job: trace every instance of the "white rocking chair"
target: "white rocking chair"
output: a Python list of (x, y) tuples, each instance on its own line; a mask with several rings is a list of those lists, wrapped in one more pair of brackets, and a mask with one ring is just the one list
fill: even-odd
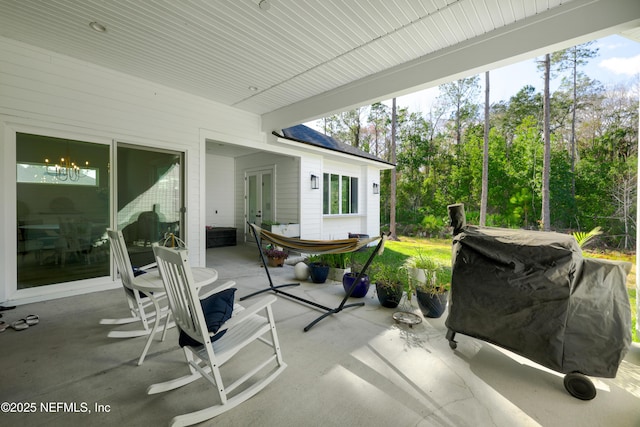
[[(168, 329), (174, 327), (176, 323), (170, 322), (170, 314), (168, 306), (161, 307), (160, 302), (167, 298), (157, 269), (135, 277), (127, 250), (125, 241), (121, 231), (107, 228), (107, 233), (110, 243), (110, 247), (120, 276), (131, 317), (112, 319), (102, 319), (99, 324), (116, 325), (122, 325), (137, 322), (142, 323), (142, 329), (132, 330), (111, 330), (107, 336), (111, 338), (130, 338), (144, 336), (148, 336), (144, 349), (138, 361), (138, 366), (143, 363), (155, 334), (158, 330), (161, 319), (166, 318), (164, 330), (161, 338), (163, 342)], [(210, 269), (198, 269), (198, 288), (207, 285), (217, 280), (217, 271)], [(232, 287), (234, 282), (228, 282), (221, 286)], [(223, 288), (217, 288), (209, 293), (219, 292)], [(147, 269), (156, 265), (152, 263)]]
[[(235, 309), (232, 317), (224, 323), (220, 329), (224, 334), (219, 339), (213, 338), (215, 334), (208, 330), (203, 309), (194, 284), (193, 275), (184, 251), (156, 246), (154, 250), (159, 271), (164, 283), (170, 308), (176, 323), (183, 333), (202, 345), (183, 347), (190, 374), (167, 382), (151, 385), (147, 391), (149, 395), (174, 389), (190, 383), (202, 377), (206, 378), (217, 390), (220, 402), (215, 405), (195, 412), (174, 417), (170, 423), (174, 426), (191, 425), (205, 421), (231, 409), (258, 393), (277, 377), (286, 367), (281, 354), (271, 305), (276, 301), (276, 296), (267, 296), (239, 312)], [(249, 367), (246, 372), (231, 384), (225, 385), (222, 380), (220, 368), (242, 349), (255, 341), (265, 343), (270, 349), (262, 360)], [(245, 389), (229, 396), (232, 391), (252, 378), (257, 381)], [(259, 379), (254, 378), (260, 372), (269, 373)]]

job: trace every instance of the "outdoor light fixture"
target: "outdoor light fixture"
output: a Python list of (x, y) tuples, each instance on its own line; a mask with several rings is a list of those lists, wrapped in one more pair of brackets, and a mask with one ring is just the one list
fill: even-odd
[(310, 180), (311, 178), (311, 189), (319, 189), (319, 177), (313, 174), (312, 173)]
[(373, 183), (373, 194), (379, 194), (379, 184), (375, 183)]

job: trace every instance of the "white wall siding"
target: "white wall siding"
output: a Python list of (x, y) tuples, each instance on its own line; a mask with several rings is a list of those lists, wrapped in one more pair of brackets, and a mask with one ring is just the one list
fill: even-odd
[[(323, 161), (321, 155), (313, 155), (309, 154), (301, 158), (300, 191), (300, 206), (301, 238), (306, 239), (321, 239), (323, 222), (322, 219), (323, 199), (322, 178), (322, 168)], [(319, 182), (319, 189), (311, 189), (311, 175), (317, 175)]]
[(366, 203), (366, 211), (362, 212), (367, 214), (365, 215), (363, 228), (366, 230), (365, 234), (369, 234), (371, 236), (380, 235), (380, 194), (373, 194), (373, 185), (375, 182), (380, 190), (380, 173), (379, 169), (370, 166), (365, 169), (365, 179), (363, 179), (365, 186), (364, 191)]
[(236, 227), (236, 222), (234, 206), (235, 188), (235, 161), (233, 158), (207, 154), (206, 157), (206, 197), (205, 208), (206, 225), (220, 227)]
[[(213, 129), (234, 139), (261, 140), (260, 117), (146, 81), (0, 37), (0, 121), (4, 130), (16, 124), (62, 135), (85, 135), (92, 139), (105, 139), (186, 152), (187, 218), (187, 240), (193, 265), (203, 265), (205, 261), (204, 246), (205, 207), (204, 203), (205, 161), (205, 143), (201, 136), (201, 129)], [(15, 236), (15, 194), (5, 190), (4, 207), (0, 216), (6, 236)], [(6, 238), (3, 249), (7, 255), (0, 262), (6, 283), (16, 276), (15, 241)], [(3, 150), (1, 160), (5, 170), (14, 173), (5, 177), (5, 184), (15, 189), (15, 156), (11, 150)], [(0, 287), (0, 301), (16, 297), (8, 294), (8, 288)], [(8, 143), (7, 132), (1, 132), (0, 144)]]
[(361, 228), (362, 217), (359, 215), (347, 215), (343, 216), (339, 216), (325, 217), (323, 223), (323, 233), (321, 238), (325, 240), (344, 239), (348, 238), (348, 233), (367, 234)]
[(276, 220), (283, 223), (300, 223), (300, 159), (297, 157), (289, 157), (277, 156), (280, 158), (276, 163), (276, 175), (275, 179), (276, 199)]

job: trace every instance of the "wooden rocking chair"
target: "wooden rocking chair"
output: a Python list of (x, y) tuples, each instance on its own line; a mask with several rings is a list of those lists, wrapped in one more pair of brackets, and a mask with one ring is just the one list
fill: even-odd
[[(166, 318), (164, 330), (161, 338), (164, 342), (167, 330), (176, 324), (169, 321), (169, 309), (167, 305), (161, 306), (161, 302), (166, 299), (162, 280), (157, 270), (148, 270), (156, 264), (140, 268), (146, 273), (136, 276), (127, 251), (125, 240), (120, 230), (107, 229), (110, 246), (120, 277), (131, 317), (111, 319), (102, 319), (99, 324), (116, 325), (121, 325), (141, 322), (142, 329), (130, 330), (111, 330), (107, 336), (111, 338), (130, 338), (144, 336), (149, 336), (138, 362), (138, 366), (143, 363), (152, 341), (162, 319)], [(214, 282), (217, 278), (217, 271), (210, 269), (197, 269), (198, 288)], [(222, 286), (230, 287), (235, 283), (231, 282)]]
[[(219, 404), (191, 413), (174, 417), (170, 425), (192, 425), (212, 418), (235, 407), (256, 394), (263, 389), (287, 367), (282, 358), (271, 305), (276, 301), (275, 296), (266, 296), (239, 312), (234, 309), (233, 314), (223, 323), (224, 319), (219, 319), (222, 324), (219, 328), (220, 332), (210, 332), (211, 324), (207, 325), (203, 308), (195, 287), (193, 276), (185, 252), (155, 245), (154, 250), (160, 274), (164, 283), (168, 301), (176, 323), (184, 336), (191, 340), (193, 345), (189, 344), (182, 347), (191, 373), (180, 378), (150, 386), (147, 391), (149, 395), (174, 389), (190, 383), (202, 377), (208, 380), (218, 392)], [(265, 356), (259, 356), (262, 360), (249, 367), (246, 372), (231, 384), (225, 385), (222, 380), (221, 367), (242, 349), (255, 341), (266, 344), (270, 349)], [(234, 394), (229, 393), (249, 380), (256, 380), (253, 384)], [(255, 376), (259, 373), (265, 373), (265, 376)], [(207, 320), (211, 318), (207, 312)]]

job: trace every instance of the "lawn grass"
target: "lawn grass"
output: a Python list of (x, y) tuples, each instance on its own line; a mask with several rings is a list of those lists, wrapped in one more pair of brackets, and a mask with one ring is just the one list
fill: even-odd
[[(443, 239), (432, 239), (405, 237), (400, 237), (400, 241), (387, 241), (382, 255), (375, 258), (373, 262), (382, 263), (398, 267), (402, 265), (406, 259), (415, 254), (422, 253), (436, 259), (444, 264), (449, 265), (451, 261), (451, 241)], [(370, 252), (361, 252), (355, 254), (355, 259), (358, 264), (364, 264), (369, 256)]]
[[(405, 261), (409, 257), (420, 252), (428, 256), (432, 257), (445, 264), (449, 265), (451, 261), (451, 240), (443, 239), (431, 239), (401, 236), (398, 241), (387, 241), (385, 245), (385, 249), (382, 255), (375, 258), (373, 263), (381, 263), (399, 268)], [(605, 259), (626, 261), (632, 263), (632, 269), (627, 278), (627, 287), (630, 301), (632, 317), (632, 334), (634, 342), (640, 342), (637, 335), (636, 326), (637, 313), (636, 312), (636, 256), (614, 251), (604, 253), (587, 250), (584, 251), (584, 256)], [(370, 255), (370, 251), (355, 253), (355, 261), (362, 266)]]

